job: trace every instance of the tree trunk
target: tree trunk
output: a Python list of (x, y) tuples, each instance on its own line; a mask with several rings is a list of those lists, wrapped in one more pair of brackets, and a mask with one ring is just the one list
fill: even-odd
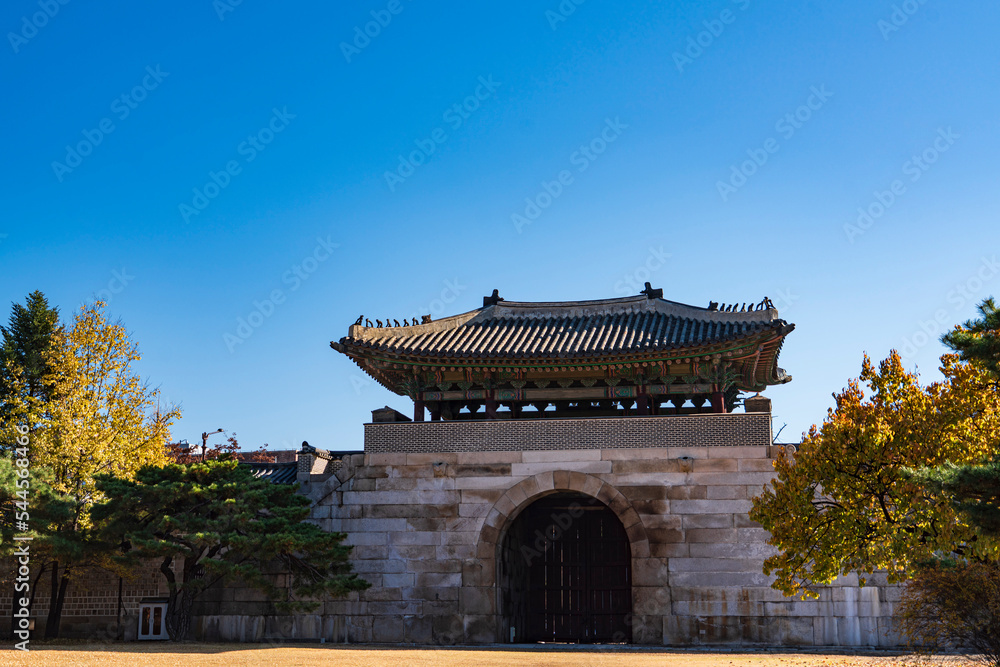
[(46, 623), (45, 638), (54, 638), (58, 636), (58, 631), (56, 613), (59, 583), (59, 565), (58, 561), (52, 561), (51, 565), (52, 567), (51, 573), (49, 610)]
[(166, 629), (171, 641), (182, 641), (187, 638), (190, 631), (193, 601), (184, 589), (172, 592), (169, 597), (166, 619)]
[(50, 596), (50, 607), (46, 625), (45, 638), (50, 639), (59, 637), (59, 633), (61, 620), (61, 616), (69, 581), (70, 567), (64, 567), (61, 577), (58, 574), (58, 563), (53, 561), (52, 582), (52, 592)]

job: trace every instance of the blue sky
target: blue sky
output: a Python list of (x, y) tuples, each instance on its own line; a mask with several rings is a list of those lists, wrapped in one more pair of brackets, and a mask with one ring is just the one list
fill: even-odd
[(796, 327), (780, 359), (795, 381), (768, 391), (785, 441), (822, 419), (834, 393), (858, 373), (863, 352), (880, 359), (896, 346), (928, 381), (936, 376), (939, 331), (973, 315), (976, 302), (999, 291), (998, 238), (1000, 127), (1000, 4), (932, 0), (765, 3), (754, 0), (695, 2), (525, 2), (501, 5), (413, 0), (289, 4), (200, 0), (171, 3), (12, 1), (0, 8), (4, 143), (0, 183), (0, 305), (40, 288), (65, 314), (100, 295), (134, 335), (144, 355), (138, 370), (185, 412), (173, 433), (180, 440), (223, 426), (246, 446), (296, 447), (302, 440), (331, 449), (360, 449), (368, 410), (387, 404), (408, 411), (408, 401), (375, 385), (329, 347), (361, 313), (373, 318), (449, 315), (477, 308), (494, 287), (509, 300), (569, 300), (634, 295), (648, 279), (670, 299), (697, 305), (771, 298)]

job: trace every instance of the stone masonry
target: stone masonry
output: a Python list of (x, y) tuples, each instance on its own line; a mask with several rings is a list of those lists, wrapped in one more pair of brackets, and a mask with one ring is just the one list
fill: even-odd
[(347, 533), (354, 567), (373, 587), (343, 600), (327, 601), (317, 613), (283, 617), (247, 615), (245, 591), (226, 592), (232, 603), (198, 619), (198, 637), (250, 641), (279, 636), (332, 641), (436, 644), (505, 642), (497, 563), (504, 535), (518, 514), (538, 499), (563, 490), (598, 499), (615, 513), (625, 530), (631, 547), (632, 612), (629, 618), (633, 643), (665, 646), (708, 645), (892, 646), (899, 642), (890, 619), (899, 589), (885, 586), (859, 587), (852, 576), (822, 589), (819, 601), (798, 601), (781, 596), (762, 572), (762, 560), (771, 552), (765, 531), (747, 518), (752, 500), (773, 477), (773, 458), (792, 454), (771, 443), (770, 416), (765, 412), (670, 417), (366, 424), (365, 454), (348, 455), (333, 467), (319, 449), (308, 453), (314, 463), (300, 461), (299, 480), (314, 503), (312, 518), (325, 529)]

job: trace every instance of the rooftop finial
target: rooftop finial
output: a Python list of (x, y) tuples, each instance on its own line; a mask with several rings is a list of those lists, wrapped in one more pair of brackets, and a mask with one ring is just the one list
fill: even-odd
[(483, 307), (495, 305), (499, 302), (505, 300), (499, 296), (499, 292), (498, 289), (494, 289), (491, 295), (483, 298)]
[(645, 289), (639, 294), (643, 294), (647, 296), (647, 299), (663, 298), (663, 289), (653, 289), (650, 282), (645, 282)]

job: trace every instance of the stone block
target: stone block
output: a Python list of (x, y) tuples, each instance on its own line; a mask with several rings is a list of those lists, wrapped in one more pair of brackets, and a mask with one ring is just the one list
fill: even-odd
[(553, 472), (553, 481), (555, 489), (562, 490), (570, 489), (571, 471), (561, 470)]
[(670, 504), (670, 511), (674, 514), (711, 514), (732, 513), (745, 514), (751, 509), (751, 503), (747, 500), (672, 500)]
[(421, 613), (421, 601), (415, 601), (399, 600), (401, 601), (378, 601), (369, 603), (369, 613), (376, 617), (376, 623), (379, 616), (401, 616), (409, 614), (417, 614)]
[(685, 514), (680, 517), (682, 520), (682, 527), (686, 529), (717, 528), (731, 528), (735, 527), (733, 514)]
[(639, 515), (659, 515), (666, 514), (669, 510), (669, 502), (666, 500), (634, 500), (630, 499), (632, 506)]
[(769, 483), (775, 476), (774, 472), (769, 473), (757, 472), (704, 472), (691, 475), (692, 482), (705, 485), (764, 485)]
[(484, 615), (496, 613), (496, 591), (491, 587), (462, 587), (460, 591), (459, 598), (460, 604), (459, 609), (461, 614)]
[(737, 529), (693, 529), (685, 531), (685, 540), (689, 543), (709, 542), (710, 543), (734, 543), (738, 542), (738, 536)]
[(510, 463), (477, 463), (475, 464), (457, 464), (452, 466), (452, 470), (453, 476), (457, 478), (474, 477), (510, 476), (512, 469)]
[(432, 615), (432, 628), (433, 640), (436, 644), (449, 646), (464, 643), (465, 639), (465, 631), (463, 617), (455, 613)]
[(555, 489), (554, 478), (554, 474), (551, 470), (547, 472), (543, 472), (535, 475), (534, 478), (537, 483), (537, 486), (540, 493), (544, 493)]
[(479, 532), (484, 524), (484, 520), (480, 518), (460, 517), (455, 517), (447, 520), (445, 530), (449, 532)]
[(650, 556), (657, 558), (680, 558), (687, 557), (691, 554), (689, 550), (691, 545), (684, 543), (653, 543), (650, 548)]
[(661, 616), (670, 613), (671, 606), (670, 591), (666, 586), (633, 586), (632, 611), (635, 616)]
[(435, 557), (436, 553), (437, 547), (433, 545), (403, 545), (393, 544), (388, 546), (389, 557), (405, 561), (420, 559), (430, 559)]
[(840, 643), (837, 632), (838, 623), (835, 617), (825, 616), (818, 616), (813, 619), (813, 634), (815, 645), (822, 646), (838, 646)]
[(768, 458), (749, 458), (747, 459), (739, 459), (738, 467), (739, 471), (752, 472), (769, 473), (775, 475), (773, 460)]
[(706, 487), (707, 495), (707, 499), (712, 500), (743, 500), (747, 499), (746, 491), (746, 487), (741, 484), (736, 486), (710, 486)]
[(669, 581), (669, 570), (667, 560), (658, 558), (639, 558), (633, 557), (632, 562), (632, 578), (633, 586), (662, 587), (667, 586)]
[(758, 587), (750, 587), (741, 585), (729, 586), (720, 585), (702, 586), (689, 586), (673, 583), (671, 589), (672, 600), (677, 601), (685, 600), (690, 601), (724, 601), (729, 603), (733, 609), (738, 609), (740, 604), (744, 601), (766, 602), (764, 601), (778, 602), (788, 600), (786, 596), (765, 584)]
[(435, 558), (426, 560), (411, 560), (406, 562), (407, 571), (416, 573), (425, 572), (456, 572), (460, 573), (462, 570), (462, 562), (458, 560), (439, 560)]
[(669, 571), (674, 572), (727, 572), (731, 573), (752, 572), (759, 570), (760, 562), (755, 560), (716, 558), (672, 558), (669, 562)]
[[(583, 472), (589, 474), (612, 473), (612, 462), (597, 460), (581, 461), (538, 462), (528, 463), (513, 463), (511, 474), (515, 476), (533, 476), (540, 473), (558, 470)], [(531, 452), (524, 452), (525, 456)]]
[(436, 545), (440, 544), (441, 533), (423, 531), (425, 532), (393, 532), (388, 534), (389, 539), (389, 543), (397, 545)]
[(462, 503), (458, 505), (458, 516), (465, 518), (480, 518), (485, 517), (492, 508), (492, 504), (482, 503)]
[(708, 448), (708, 458), (727, 458), (744, 460), (763, 459), (768, 460), (768, 446), (738, 446), (723, 446), (719, 447), (715, 446)]
[(812, 618), (808, 617), (787, 617), (778, 619), (779, 640), (782, 645), (791, 646), (795, 646), (810, 645), (814, 643), (814, 631)]
[(346, 519), (341, 521), (341, 530), (348, 533), (370, 533), (399, 531), (407, 529), (407, 519), (403, 518), (364, 518), (360, 519)]
[(750, 519), (747, 514), (735, 514), (734, 517), (736, 528), (761, 528), (760, 524)]
[(389, 559), (390, 549), (388, 545), (364, 545), (354, 547), (351, 554), (353, 559)]
[(406, 462), (407, 466), (412, 466), (431, 465), (437, 463), (453, 464), (458, 463), (458, 453), (408, 453), (406, 456)]
[(685, 587), (710, 587), (714, 586), (727, 587), (761, 587), (770, 585), (771, 579), (759, 572), (677, 572), (670, 575), (670, 585)]
[(692, 473), (718, 472), (734, 472), (738, 470), (737, 460), (730, 458), (708, 458), (704, 459), (694, 459), (692, 462)]
[(409, 615), (404, 617), (404, 642), (411, 644), (426, 644), (432, 642), (432, 617), (424, 615)]
[(683, 531), (678, 529), (660, 528), (652, 528), (646, 527), (645, 532), (651, 545), (675, 543), (681, 543), (685, 541), (685, 535)]
[(366, 545), (388, 545), (388, 533), (382, 532), (374, 533), (349, 533), (342, 544), (355, 546)]
[(381, 574), (390, 573), (397, 573), (406, 571), (405, 565), (406, 561), (395, 559), (388, 559), (384, 560), (360, 560), (352, 561), (353, 568), (355, 572), (364, 573), (377, 573)]
[(402, 590), (399, 588), (388, 588), (381, 586), (373, 586), (373, 587), (361, 592), (361, 597), (369, 606), (370, 612), (370, 605), (375, 602), (398, 601), (402, 601)]
[[(452, 601), (457, 604), (458, 596), (460, 588), (454, 587), (413, 587), (403, 589), (403, 598), (409, 600), (420, 600), (429, 603), (445, 602)], [(426, 614), (429, 610), (429, 604), (424, 604)]]
[(374, 453), (366, 455), (365, 466), (397, 466), (406, 464), (406, 453)]
[(449, 586), (460, 587), (462, 582), (462, 576), (461, 572), (448, 572), (444, 573), (438, 572), (422, 572), (416, 574), (415, 581), (415, 585), (421, 587), (440, 587)]
[(376, 482), (379, 480), (371, 479), (353, 479), (348, 483), (351, 491), (376, 491)]
[(355, 616), (348, 617), (348, 625), (347, 629), (348, 639), (349, 643), (369, 643), (373, 641), (373, 625), (374, 617), (369, 615)]
[(425, 517), (420, 517), (416, 518), (411, 518), (406, 520), (408, 530), (421, 531), (444, 531), (447, 524), (446, 519), (438, 517), (429, 518)]
[[(365, 480), (373, 483), (373, 488), (368, 490), (390, 491), (407, 490), (412, 490), (416, 489), (420, 480), (414, 477), (394, 477), (385, 479), (369, 480)], [(359, 490), (355, 486), (353, 490)]]
[(457, 454), (457, 464), (489, 464), (502, 463), (506, 464), (522, 462), (522, 452), (518, 451), (483, 451), (479, 452), (461, 452)]
[[(525, 486), (519, 483), (509, 489), (504, 497), (496, 504), (499, 510), (509, 515), (517, 508), (524, 504), (528, 497)], [(510, 512), (506, 511), (506, 506), (505, 499), (511, 503), (513, 509)]]
[(486, 476), (484, 477), (461, 477), (454, 480), (455, 488), (463, 492), (468, 490), (505, 491), (524, 479), (524, 476)]
[(610, 472), (617, 475), (637, 473), (648, 473), (652, 474), (667, 473), (677, 473), (681, 472), (680, 463), (676, 458), (659, 460), (657, 459), (623, 459), (611, 461), (612, 467)]
[(440, 544), (444, 546), (470, 545), (474, 546), (480, 541), (480, 536), (485, 534), (481, 531), (465, 531), (461, 532), (453, 531), (446, 531), (441, 533)]
[(629, 486), (617, 486), (618, 490), (633, 504), (639, 501), (662, 501), (667, 499), (667, 487), (660, 485), (631, 485)]
[[(584, 473), (582, 473), (582, 482), (578, 490), (582, 494), (597, 498), (596, 497), (605, 483), (597, 477)], [(576, 475), (581, 474), (578, 470), (571, 473), (573, 481), (579, 479)]]
[(707, 498), (707, 487), (702, 484), (687, 484), (673, 485), (666, 487), (666, 498), (670, 500), (701, 500)]
[(414, 574), (411, 572), (406, 572), (404, 573), (399, 573), (383, 574), (383, 580), (382, 585), (385, 587), (397, 588), (412, 587), (414, 584)]
[(460, 502), (464, 504), (474, 504), (479, 503), (492, 505), (503, 496), (506, 491), (506, 487), (502, 489), (469, 489), (460, 491)]
[(754, 559), (760, 565), (754, 569), (761, 569), (763, 560), (777, 552), (776, 548), (760, 542), (748, 543), (736, 542), (738, 543), (694, 543), (689, 545), (691, 557), (706, 558), (739, 558)]
[(737, 541), (746, 544), (756, 542), (766, 542), (770, 537), (769, 532), (762, 528), (737, 528)]
[(457, 516), (458, 512), (457, 504), (451, 504), (419, 503), (415, 498), (413, 502), (405, 503), (381, 504), (372, 504), (364, 507), (364, 513), (366, 517), (375, 518), (400, 518), (404, 519), (420, 517), (435, 518), (440, 517)]
[(429, 464), (422, 465), (409, 465), (391, 466), (387, 467), (387, 472), (389, 477), (398, 478), (434, 478), (434, 468)]
[(674, 456), (673, 451), (677, 448), (661, 447), (644, 447), (640, 448), (623, 448), (601, 449), (602, 460), (625, 460), (648, 459), (668, 459)]
[(755, 617), (765, 615), (765, 603), (741, 599), (737, 605), (727, 600), (685, 600), (672, 602), (672, 612), (677, 615), (686, 616), (748, 616)]
[(569, 462), (598, 461), (602, 459), (602, 450), (592, 449), (562, 449), (558, 450), (547, 450), (527, 451), (521, 452), (521, 458), (523, 463), (555, 462)]
[(497, 640), (496, 617), (493, 615), (466, 615), (463, 620), (464, 622), (464, 634), (465, 642), (473, 644), (482, 644), (495, 643)]

